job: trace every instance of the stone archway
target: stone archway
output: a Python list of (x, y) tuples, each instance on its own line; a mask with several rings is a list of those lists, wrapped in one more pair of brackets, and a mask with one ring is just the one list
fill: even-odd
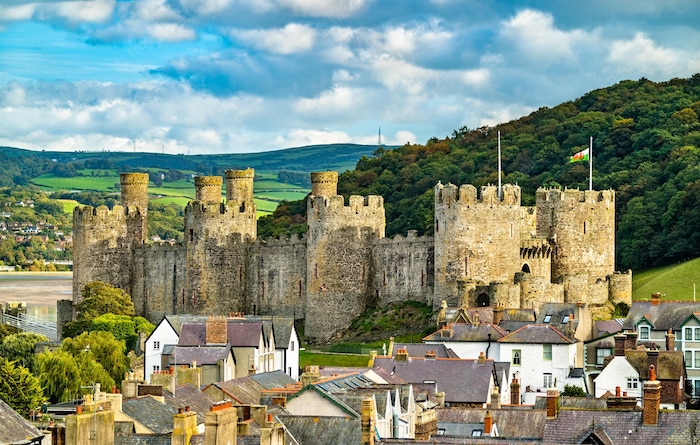
[(476, 301), (476, 306), (478, 307), (482, 307), (489, 306), (490, 302), (490, 301), (489, 297), (487, 293), (483, 292), (478, 295)]
[(522, 266), (521, 270), (522, 272), (527, 273), (531, 273), (531, 271), (530, 266), (526, 263)]

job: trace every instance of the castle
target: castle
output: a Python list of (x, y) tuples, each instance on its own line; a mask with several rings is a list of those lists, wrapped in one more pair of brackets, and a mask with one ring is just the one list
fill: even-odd
[(631, 272), (614, 272), (615, 200), (614, 191), (538, 189), (534, 208), (522, 206), (518, 185), (483, 186), (479, 194), (473, 185), (435, 185), (434, 236), (417, 236), (415, 230), (392, 238), (385, 238), (385, 213), (382, 196), (350, 196), (348, 202), (337, 193), (337, 172), (311, 173), (312, 191), (307, 200), (308, 234), (276, 239), (256, 238), (256, 206), (253, 200), (254, 170), (226, 170), (226, 200), (222, 200), (222, 176), (195, 177), (196, 197), (185, 208), (184, 243), (147, 242), (148, 174), (127, 172), (120, 177), (122, 206), (79, 207), (74, 210), (74, 299), (79, 299), (83, 285), (100, 279), (130, 293), (137, 313), (156, 323), (166, 314), (227, 314), (233, 312), (281, 315), (304, 320), (305, 337), (318, 341), (328, 340), (366, 308), (415, 299), (438, 308), (444, 299), (451, 306), (539, 307), (543, 302), (580, 302), (595, 306), (621, 302), (631, 304)]

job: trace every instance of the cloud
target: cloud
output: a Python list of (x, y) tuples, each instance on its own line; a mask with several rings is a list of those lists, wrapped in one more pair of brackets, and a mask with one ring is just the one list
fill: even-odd
[(97, 23), (106, 21), (111, 17), (115, 6), (115, 0), (78, 0), (74, 1), (34, 2), (22, 4), (15, 6), (0, 6), (0, 21), (6, 21), (27, 20), (34, 19), (44, 21), (64, 21), (70, 24), (87, 23)]
[(171, 23), (160, 23), (158, 24), (153, 24), (148, 27), (148, 35), (156, 40), (164, 42), (177, 42), (187, 40), (193, 40), (197, 37), (195, 31), (179, 24)]
[(358, 13), (365, 5), (365, 0), (336, 0), (332, 1), (324, 0), (277, 0), (277, 4), (290, 10), (298, 14), (313, 17), (345, 18)]
[(634, 38), (630, 40), (618, 40), (611, 43), (607, 61), (615, 65), (616, 71), (629, 75), (658, 76), (669, 76), (673, 75), (681, 65), (685, 65), (681, 55), (676, 51), (659, 47), (650, 39), (640, 32), (635, 34)]
[(231, 32), (233, 38), (241, 41), (255, 48), (276, 54), (290, 54), (308, 51), (313, 47), (316, 35), (315, 30), (309, 26), (293, 23), (291, 23), (282, 28), (276, 29), (236, 30)]

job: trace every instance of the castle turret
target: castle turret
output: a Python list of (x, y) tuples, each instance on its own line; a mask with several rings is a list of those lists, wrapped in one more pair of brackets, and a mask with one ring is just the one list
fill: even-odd
[(195, 200), (210, 203), (217, 203), (221, 202), (222, 196), (222, 178), (219, 176), (198, 176), (194, 178), (195, 186)]
[(133, 237), (132, 241), (136, 244), (140, 244), (147, 239), (147, 222), (148, 200), (148, 187), (149, 177), (147, 173), (122, 173), (120, 176), (121, 196), (122, 206), (126, 209), (126, 213), (133, 216), (139, 215), (130, 220), (129, 234)]
[(374, 295), (372, 284), (372, 247), (377, 240), (385, 236), (385, 215), (382, 196), (351, 196), (346, 207), (343, 196), (337, 194), (337, 172), (312, 173), (313, 192), (322, 194), (309, 196), (307, 203), (308, 236), (307, 240), (307, 304), (305, 334), (310, 337), (325, 340), (340, 328), (348, 326), (350, 321), (364, 310), (369, 297)]
[(589, 284), (614, 273), (615, 261), (615, 196), (612, 190), (601, 191), (570, 189), (539, 189), (536, 193), (537, 221), (537, 234), (549, 238), (554, 247), (552, 254), (552, 280), (556, 282), (567, 276), (583, 274), (587, 275)]
[(254, 169), (250, 168), (243, 170), (225, 170), (226, 186), (226, 194), (227, 204), (231, 206), (240, 207), (253, 204), (253, 199)]
[[(522, 214), (520, 203), (520, 186), (507, 184), (502, 187), (500, 199), (497, 186), (483, 186), (478, 197), (476, 187), (470, 185), (462, 185), (459, 189), (453, 184), (438, 184), (435, 188), (435, 292), (436, 300), (445, 299), (452, 305), (459, 303), (460, 282), (468, 281), (485, 285), (493, 281), (512, 282), (515, 273), (519, 271), (520, 263), (520, 242)], [(469, 305), (474, 306), (486, 304), (491, 302), (473, 300)]]

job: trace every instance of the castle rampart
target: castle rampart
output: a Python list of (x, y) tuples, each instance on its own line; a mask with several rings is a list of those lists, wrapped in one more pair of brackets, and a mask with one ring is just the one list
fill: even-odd
[(521, 207), (521, 191), (517, 185), (475, 187), (436, 184), (434, 236), (417, 236), (415, 231), (385, 239), (385, 210), (382, 196), (337, 196), (337, 172), (312, 173), (312, 192), (307, 201), (307, 235), (257, 240), (256, 211), (253, 199), (254, 170), (226, 170), (226, 202), (222, 202), (222, 177), (195, 177), (195, 198), (186, 208), (184, 243), (146, 242), (145, 232), (147, 220), (147, 174), (128, 174), (121, 176), (123, 206), (74, 209), (74, 298), (79, 301), (81, 288), (90, 281), (103, 280), (128, 291), (132, 296), (137, 313), (155, 322), (168, 313), (223, 314), (240, 311), (263, 315), (286, 315), (305, 322), (305, 336), (324, 342), (345, 328), (365, 309), (412, 299), (434, 305), (445, 299), (451, 305), (476, 306), (501, 304), (505, 307), (537, 308), (544, 302), (579, 302), (602, 306), (609, 301), (631, 303), (631, 273), (614, 273), (614, 192), (538, 189), (536, 207)]

